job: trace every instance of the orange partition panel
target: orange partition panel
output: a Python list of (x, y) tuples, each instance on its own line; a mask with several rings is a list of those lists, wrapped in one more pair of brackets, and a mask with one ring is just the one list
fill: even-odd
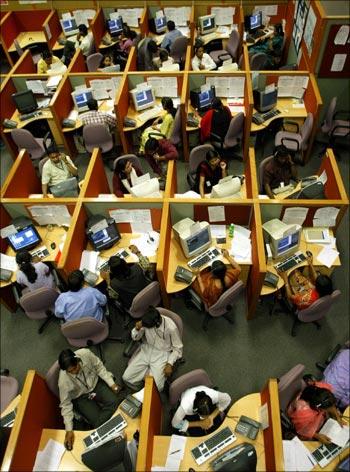
[(100, 7), (97, 12), (90, 25), (90, 28), (92, 32), (97, 50), (99, 45), (100, 44), (105, 32), (105, 20), (104, 16), (103, 9)]
[[(52, 10), (51, 12), (45, 21), (43, 25), (44, 32), (46, 32), (47, 41), (50, 48), (51, 50), (61, 34), (62, 32), (62, 28), (60, 23), (58, 14), (57, 10)], [(49, 31), (51, 35), (50, 39), (48, 39), (47, 32)]]
[(245, 166), (245, 180), (246, 186), (247, 198), (258, 198), (259, 191), (258, 190), (259, 185), (258, 180), (256, 169), (255, 152), (252, 146), (249, 150), (249, 154), (248, 159)]
[(26, 31), (26, 29), (22, 30), (20, 26), (16, 20), (16, 16), (14, 12), (10, 12), (8, 16), (5, 17), (1, 23), (1, 35), (4, 43), (7, 49), (11, 46), (14, 40), (19, 35), (21, 31)]
[[(252, 86), (249, 72), (247, 72), (245, 77), (244, 94), (244, 101), (245, 115), (243, 133), (243, 141), (242, 145), (243, 149), (243, 158), (246, 162), (248, 158), (250, 134), (252, 118), (253, 110), (253, 97)], [(245, 50), (244, 54), (249, 54)], [(247, 58), (248, 62), (249, 64), (249, 60)]]
[[(115, 101), (116, 114), (117, 120), (117, 126), (122, 144), (124, 152), (127, 153), (129, 146), (128, 142), (127, 137), (123, 130), (123, 122), (124, 118), (127, 114), (129, 105), (129, 91), (127, 74), (125, 74), (122, 79), (117, 94)], [(131, 48), (131, 53), (135, 53), (135, 48)], [(130, 54), (129, 57), (130, 60)]]
[(11, 73), (14, 74), (33, 74), (37, 73), (37, 66), (34, 64), (32, 56), (30, 52), (30, 50), (26, 50), (16, 63), (14, 68), (12, 69)]
[(63, 143), (66, 150), (70, 155), (70, 157), (74, 157), (76, 153), (76, 149), (72, 132), (63, 133), (61, 124), (63, 119), (67, 117), (74, 106), (73, 100), (71, 96), (72, 88), (69, 78), (66, 75), (61, 81), (55, 94), (51, 102), (50, 108), (57, 128), (62, 138)]
[(12, 167), (3, 185), (2, 192), (2, 198), (28, 198), (29, 194), (36, 193), (41, 193), (41, 182), (35, 171), (32, 161), (25, 149), (22, 149), (14, 162)]
[(140, 32), (142, 36), (146, 36), (148, 33), (148, 12), (147, 8), (144, 8), (140, 19), (139, 20), (139, 24)]
[(289, 48), (291, 42), (293, 26), (294, 26), (294, 20), (293, 22), (295, 5), (293, 2), (288, 2), (286, 8), (286, 13), (284, 18), (286, 19), (285, 32), (285, 45), (283, 53), (282, 61), (283, 65), (286, 62), (288, 54)]
[(346, 203), (348, 199), (335, 157), (332, 149), (327, 149), (326, 153), (322, 160), (318, 175), (321, 175), (324, 170), (327, 175), (327, 181), (325, 185), (325, 194), (327, 199), (342, 199)]
[(172, 228), (170, 211), (170, 207), (168, 202), (163, 204), (162, 215), (162, 219), (160, 231), (161, 236), (158, 250), (157, 255), (157, 265), (156, 267), (157, 277), (160, 284), (160, 290), (162, 297), (163, 303), (165, 307), (170, 308), (170, 299), (166, 291), (166, 283), (168, 275), (168, 271), (170, 252), (171, 230)]
[(3, 120), (6, 118), (11, 118), (16, 109), (16, 107), (11, 97), (12, 94), (17, 92), (17, 91), (10, 76), (8, 76), (1, 85), (0, 94), (0, 126), (1, 134), (2, 138), (6, 144), (13, 158), (15, 158), (18, 152), (17, 146), (16, 146), (11, 138), (10, 133), (4, 133)]
[(73, 73), (88, 72), (88, 70), (86, 64), (85, 59), (80, 49), (77, 49), (72, 59), (68, 68), (68, 73)]
[(224, 203), (220, 203), (208, 205), (208, 203), (204, 203), (200, 204), (193, 204), (193, 215), (194, 221), (209, 221), (209, 217), (208, 210), (209, 206), (220, 206), (224, 205), (225, 209), (225, 221), (219, 222), (216, 224), (229, 224), (233, 223), (245, 226), (248, 226), (250, 221), (252, 208), (251, 209), (251, 204), (242, 205), (240, 204), (231, 205)]
[(100, 149), (95, 148), (90, 158), (89, 165), (87, 171), (85, 175), (84, 182), (81, 192), (81, 196), (84, 197), (91, 198), (98, 197), (99, 194), (109, 194), (110, 192), (109, 186), (104, 167)]
[(128, 57), (128, 59), (125, 67), (125, 71), (136, 71), (137, 69), (137, 49), (134, 47), (133, 46), (130, 50)]
[(42, 26), (47, 18), (50, 14), (52, 10), (35, 10), (35, 12), (22, 11), (18, 11), (14, 12), (16, 22), (21, 32), (30, 31), (42, 31)]
[(166, 182), (165, 192), (164, 196), (167, 197), (173, 197), (177, 190), (177, 172), (176, 161), (171, 160), (168, 163)]
[[(10, 215), (6, 210), (2, 204), (0, 207), (0, 218), (1, 228), (8, 226), (11, 222), (12, 221), (12, 217)], [(8, 243), (7, 240), (0, 237), (0, 251), (5, 254), (8, 247)]]
[(59, 406), (59, 400), (49, 389), (44, 378), (33, 370), (29, 370), (26, 377), (15, 421), (6, 450), (2, 466), (2, 471), (28, 471), (33, 469), (34, 464), (43, 428), (62, 429), (63, 427)]

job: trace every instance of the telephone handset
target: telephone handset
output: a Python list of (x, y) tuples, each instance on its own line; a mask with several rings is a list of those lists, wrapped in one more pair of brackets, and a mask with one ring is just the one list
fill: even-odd
[(238, 423), (235, 429), (235, 432), (247, 437), (250, 439), (255, 440), (260, 428), (261, 428), (261, 423), (250, 418), (246, 416), (242, 415), (240, 418)]

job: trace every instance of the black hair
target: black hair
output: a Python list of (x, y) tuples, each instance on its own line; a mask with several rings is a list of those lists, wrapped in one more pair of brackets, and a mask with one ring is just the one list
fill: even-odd
[(335, 405), (336, 404), (336, 400), (333, 394), (330, 390), (313, 385), (308, 385), (303, 391), (299, 398), (309, 403), (310, 407), (315, 410), (320, 409), (326, 409)]
[(223, 107), (222, 101), (217, 97), (214, 97), (211, 102), (211, 108), (214, 110), (221, 110)]
[(131, 30), (127, 23), (125, 22), (123, 22), (123, 35), (127, 37)]
[(331, 278), (329, 276), (321, 274), (317, 276), (315, 283), (316, 290), (318, 293), (320, 297), (321, 297), (332, 294), (333, 290), (333, 286)]
[(150, 40), (147, 45), (147, 47), (148, 51), (152, 53), (156, 53), (158, 49), (157, 43), (153, 40)]
[(59, 153), (59, 150), (55, 142), (52, 142), (48, 148), (47, 149), (47, 155), (50, 156), (50, 154), (54, 154)]
[(148, 154), (153, 154), (158, 150), (159, 146), (158, 140), (155, 138), (151, 137), (146, 141), (145, 146), (145, 153)]
[(125, 260), (117, 256), (111, 256), (109, 260), (109, 265), (111, 276), (116, 278), (120, 280), (122, 280), (126, 278), (130, 275), (130, 268), (128, 264), (127, 264)]
[(159, 53), (159, 57), (162, 62), (167, 61), (169, 57), (169, 52), (165, 49), (160, 49)]
[(197, 49), (199, 47), (204, 47), (204, 40), (200, 37), (198, 36), (195, 40), (194, 44), (194, 48)]
[(133, 30), (129, 29), (128, 31), (124, 32), (124, 36), (127, 37), (127, 38), (132, 40), (136, 38), (137, 37), (137, 33)]
[(124, 158), (119, 160), (118, 160), (116, 164), (116, 169), (118, 174), (119, 174), (124, 178), (126, 174), (125, 173), (125, 169), (126, 165), (129, 160), (130, 159)]
[(217, 151), (215, 150), (209, 150), (206, 154), (206, 160), (208, 163), (211, 159), (216, 158), (220, 158), (220, 157)]
[(283, 145), (279, 145), (275, 147), (273, 156), (274, 156), (275, 159), (277, 159), (280, 157), (288, 157), (290, 154), (286, 146)]
[(207, 416), (211, 414), (215, 409), (215, 407), (213, 403), (211, 398), (203, 391), (199, 391), (198, 393), (197, 391), (193, 404), (193, 411), (199, 415), (202, 416)]
[(98, 103), (96, 99), (92, 98), (90, 98), (87, 102), (87, 103), (89, 110), (98, 110)]
[(80, 24), (78, 27), (79, 32), (85, 36), (88, 34), (88, 29), (86, 25), (84, 24)]
[(274, 25), (276, 34), (283, 37), (284, 35), (283, 27), (281, 23), (278, 23)]
[(149, 306), (149, 307), (142, 317), (142, 325), (147, 328), (159, 327), (161, 322), (161, 316), (159, 312), (155, 307), (151, 306)]
[(161, 103), (163, 107), (167, 112), (171, 114), (173, 118), (175, 117), (177, 109), (174, 107), (173, 101), (171, 98), (167, 97), (163, 97), (161, 101)]
[(80, 270), (74, 270), (69, 274), (68, 279), (68, 287), (69, 291), (76, 292), (77, 292), (83, 287), (84, 279), (84, 275), (82, 271)]
[(16, 254), (16, 262), (19, 266), (21, 271), (25, 274), (27, 278), (30, 283), (34, 283), (37, 279), (38, 275), (36, 272), (35, 267), (31, 264), (32, 259), (32, 255), (27, 251), (26, 250), (22, 250)]
[(44, 60), (47, 59), (54, 57), (53, 56), (52, 52), (50, 50), (46, 49), (42, 52), (42, 57)]
[(167, 22), (167, 27), (169, 31), (173, 31), (175, 29), (175, 25), (174, 21), (170, 20), (168, 21)]
[(226, 290), (225, 278), (226, 272), (226, 266), (222, 261), (218, 260), (217, 260), (212, 263), (211, 269), (211, 273), (220, 280), (224, 291)]
[(203, 44), (199, 44), (195, 46), (194, 47), (194, 53), (196, 54), (200, 48), (204, 49), (204, 45)]
[(58, 362), (60, 369), (65, 371), (70, 367), (75, 367), (78, 363), (80, 359), (79, 359), (71, 349), (66, 349), (60, 352), (58, 359)]

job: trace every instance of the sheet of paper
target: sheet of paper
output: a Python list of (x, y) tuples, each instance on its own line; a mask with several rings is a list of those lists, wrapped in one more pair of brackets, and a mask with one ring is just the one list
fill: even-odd
[(308, 208), (300, 207), (289, 207), (291, 208), (286, 208), (283, 217), (282, 222), (286, 224), (297, 224), (301, 226), (302, 226), (305, 220), (308, 213)]
[(131, 212), (130, 210), (116, 209), (114, 210), (110, 210), (109, 213), (112, 219), (113, 218), (114, 219), (116, 223), (129, 222), (129, 224), (132, 220)]
[(146, 223), (140, 222), (131, 222), (130, 224), (132, 233), (142, 233), (146, 231), (152, 231), (153, 228), (151, 223), (149, 222), (144, 222)]
[(0, 256), (0, 265), (1, 269), (6, 269), (11, 271), (15, 271), (17, 270), (17, 266), (16, 261), (14, 256), (8, 256), (5, 254), (1, 253)]
[(350, 25), (342, 25), (339, 29), (336, 35), (334, 40), (334, 44), (339, 45), (345, 45), (348, 39), (349, 34), (350, 30)]
[(304, 30), (303, 36), (308, 53), (309, 56), (311, 56), (313, 45), (313, 38), (314, 30), (316, 25), (317, 19), (313, 8), (311, 4), (309, 10)]
[(92, 272), (96, 272), (98, 260), (99, 252), (95, 251), (91, 251), (85, 250), (82, 253), (80, 264), (80, 270), (87, 269)]
[(117, 13), (123, 18), (123, 22), (127, 23), (130, 27), (135, 27), (137, 28), (139, 24), (138, 21), (142, 13), (142, 8), (118, 8)]
[(347, 54), (335, 54), (333, 58), (333, 61), (331, 67), (331, 71), (334, 72), (339, 72), (343, 71), (345, 63), (347, 58)]
[(65, 448), (63, 444), (56, 441), (50, 439), (42, 451), (38, 451), (33, 469), (33, 471), (57, 471), (63, 455), (65, 452)]
[[(156, 255), (159, 244), (159, 234), (151, 230), (147, 233), (141, 233), (140, 237), (132, 239), (130, 242), (131, 246), (133, 244), (137, 246), (140, 251), (144, 256), (151, 257)], [(149, 238), (152, 237), (153, 241)]]
[(242, 226), (234, 224), (234, 234), (240, 236), (241, 236), (247, 239), (250, 239), (251, 231), (246, 228)]
[(316, 462), (313, 458), (310, 451), (303, 444), (297, 436), (291, 440), (283, 440), (284, 468), (285, 472), (293, 471), (300, 472), (312, 470)]
[(209, 223), (210, 222), (221, 222), (225, 221), (225, 207), (223, 206), (208, 206)]
[(36, 206), (27, 207), (33, 217), (39, 225), (46, 225), (50, 224), (64, 226), (69, 226), (71, 221), (71, 216), (66, 205), (34, 205)]
[(140, 390), (139, 391), (132, 394), (132, 396), (136, 398), (136, 399), (142, 403), (143, 403), (144, 393), (144, 388)]
[(110, 97), (110, 95), (107, 89), (96, 89), (92, 91), (93, 98), (98, 101), (101, 100), (109, 99)]
[(175, 194), (175, 198), (201, 198), (199, 194), (197, 192), (193, 191), (190, 190), (182, 194)]
[(178, 93), (177, 78), (175, 77), (152, 77), (147, 79), (147, 83), (153, 87), (154, 91), (156, 97), (178, 97)]
[(327, 174), (325, 169), (320, 176), (319, 175), (318, 180), (322, 182), (324, 186), (326, 184), (327, 180)]
[(268, 407), (267, 403), (265, 403), (260, 407), (259, 412), (259, 414), (260, 422), (262, 426), (262, 429), (265, 429), (269, 427), (269, 422)]
[(284, 470), (286, 472), (293, 472), (297, 471), (296, 455), (295, 451), (295, 447), (294, 443), (290, 440), (284, 440), (282, 441), (283, 445)]
[(350, 433), (349, 426), (344, 425), (342, 428), (337, 421), (331, 418), (329, 418), (323, 426), (319, 432), (319, 433), (327, 436), (331, 439), (333, 443), (343, 448), (350, 439), (349, 431)]
[(235, 7), (212, 7), (211, 10), (211, 14), (215, 14), (215, 19), (216, 25), (231, 25), (233, 22), (233, 17), (235, 13)]
[(339, 209), (334, 207), (323, 207), (325, 208), (320, 208), (315, 212), (313, 220), (313, 226), (316, 227), (332, 227), (336, 225), (336, 221), (338, 213), (339, 213)]
[(332, 267), (332, 266), (334, 262), (337, 258), (339, 254), (340, 253), (336, 250), (331, 248), (330, 245), (324, 245), (322, 250), (321, 250), (317, 256), (317, 260), (323, 265), (329, 268)]
[(12, 224), (5, 227), (3, 227), (0, 231), (0, 235), (3, 239), (11, 235), (16, 233), (17, 231), (16, 227)]
[(212, 238), (220, 239), (221, 238), (226, 238), (226, 225), (210, 225), (211, 234)]
[(180, 470), (180, 464), (183, 458), (186, 444), (187, 440), (187, 437), (183, 436), (176, 435), (172, 435), (171, 438), (168, 451), (166, 463), (166, 469), (168, 470), (175, 471)]
[(27, 89), (32, 90), (33, 93), (36, 94), (42, 94), (46, 95), (47, 94), (47, 90), (46, 81), (36, 80), (26, 80), (26, 85)]

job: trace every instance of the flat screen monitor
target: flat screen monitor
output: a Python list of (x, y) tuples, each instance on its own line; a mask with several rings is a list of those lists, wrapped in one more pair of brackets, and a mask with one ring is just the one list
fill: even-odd
[(37, 109), (38, 105), (35, 97), (32, 91), (33, 90), (28, 90), (20, 92), (19, 92), (12, 94), (12, 98), (16, 106), (17, 110), (21, 113), (28, 113), (32, 112)]
[(278, 88), (273, 88), (275, 89), (267, 92), (264, 90), (255, 90), (253, 91), (254, 101), (254, 107), (260, 112), (265, 112), (270, 110), (276, 107), (278, 99)]
[(122, 33), (123, 29), (123, 22), (122, 17), (118, 17), (117, 19), (112, 19), (107, 21), (108, 30), (111, 36), (116, 36)]
[(19, 230), (17, 233), (16, 233), (7, 237), (9, 244), (15, 252), (22, 250), (29, 250), (33, 248), (42, 241), (42, 240), (36, 229), (34, 225), (29, 225)]
[(216, 30), (215, 15), (205, 15), (207, 16), (202, 16), (198, 18), (200, 34), (203, 35), (211, 33), (215, 31)]
[(78, 28), (76, 22), (77, 21), (73, 18), (69, 19), (60, 20), (60, 21), (63, 31), (67, 37), (68, 36), (73, 35), (77, 33), (78, 32)]
[(95, 251), (99, 251), (107, 249), (113, 246), (117, 242), (122, 238), (115, 223), (111, 223), (108, 227), (96, 232), (97, 233), (91, 233), (93, 232), (88, 233), (88, 237), (92, 244)]
[(162, 33), (166, 31), (166, 27), (167, 21), (166, 16), (162, 15), (164, 16), (156, 17), (155, 20), (155, 30), (158, 34)]
[(241, 181), (239, 177), (228, 176), (223, 179), (221, 179), (217, 185), (213, 186), (211, 194), (211, 198), (228, 198), (226, 197), (240, 198), (239, 192), (241, 188)]
[(249, 31), (252, 32), (253, 32), (261, 28), (262, 26), (262, 13), (263, 12), (259, 11), (249, 17)]
[(186, 257), (191, 257), (201, 253), (207, 249), (211, 244), (211, 236), (210, 227), (209, 225), (195, 234), (190, 236), (185, 239), (181, 239), (181, 243), (184, 253)]
[(76, 108), (79, 112), (86, 111), (88, 110), (88, 106), (87, 104), (88, 100), (92, 99), (93, 98), (93, 94), (92, 89), (84, 89), (86, 90), (81, 90), (72, 92), (72, 97)]
[(134, 89), (130, 91), (130, 93), (132, 97), (134, 105), (136, 111), (140, 111), (148, 108), (153, 106), (155, 102), (155, 98), (153, 90), (154, 89), (150, 86), (143, 89)]

